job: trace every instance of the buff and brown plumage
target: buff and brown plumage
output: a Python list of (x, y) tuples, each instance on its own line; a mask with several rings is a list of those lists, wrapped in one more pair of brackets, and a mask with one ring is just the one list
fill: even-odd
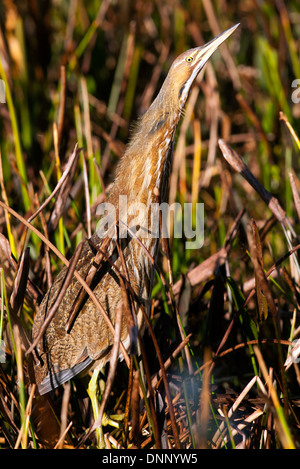
[[(141, 307), (148, 309), (153, 279), (153, 265), (136, 238), (137, 236), (153, 258), (157, 257), (159, 238), (154, 232), (158, 225), (153, 226), (159, 215), (149, 208), (157, 201), (158, 192), (162, 203), (168, 200), (168, 184), (171, 165), (175, 132), (191, 88), (196, 78), (209, 58), (224, 40), (230, 36), (237, 26), (234, 26), (203, 46), (188, 50), (179, 56), (173, 63), (158, 95), (148, 110), (139, 120), (134, 133), (118, 166), (114, 183), (107, 202), (115, 206), (118, 217), (122, 209), (119, 207), (120, 195), (126, 198), (128, 211), (126, 220), (129, 228), (133, 222), (137, 229), (134, 236), (126, 231), (127, 236), (122, 241), (122, 250), (126, 264), (128, 279), (135, 296), (134, 301), (134, 309), (137, 313), (135, 320), (138, 328), (142, 327)], [(82, 293), (82, 287), (77, 279), (73, 277), (55, 314), (38, 344), (35, 351), (34, 378), (40, 394), (46, 393), (90, 367), (102, 368), (109, 359), (113, 340), (113, 335), (101, 313), (87, 294)], [(122, 303), (122, 290), (117, 272), (123, 270), (122, 261), (116, 247), (116, 240), (112, 238), (105, 252), (111, 259), (104, 258), (94, 271), (90, 286), (113, 324), (117, 309)], [(60, 273), (42, 301), (33, 325), (33, 340), (36, 337), (63, 285), (67, 272), (66, 267)], [(86, 280), (103, 241), (98, 229), (90, 241), (86, 240), (76, 265), (77, 272)], [(130, 344), (126, 316), (123, 314), (121, 340), (127, 350)], [(70, 328), (65, 328), (76, 304), (78, 312)], [(129, 215), (136, 202), (140, 203), (138, 218)], [(127, 230), (124, 225), (119, 225), (121, 230)], [(117, 269), (111, 266), (112, 261)]]

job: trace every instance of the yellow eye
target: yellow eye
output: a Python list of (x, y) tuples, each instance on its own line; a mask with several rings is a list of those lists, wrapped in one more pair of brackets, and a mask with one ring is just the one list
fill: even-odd
[(193, 62), (194, 58), (191, 56), (189, 56), (185, 58), (186, 62), (190, 63)]

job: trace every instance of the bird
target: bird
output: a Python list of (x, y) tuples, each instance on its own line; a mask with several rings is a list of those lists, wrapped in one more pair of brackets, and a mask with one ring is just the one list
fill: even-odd
[[(168, 202), (168, 187), (176, 129), (178, 125), (191, 89), (197, 77), (213, 53), (237, 28), (238, 24), (223, 32), (206, 44), (186, 51), (178, 56), (172, 64), (158, 94), (148, 109), (138, 120), (122, 157), (117, 165), (115, 178), (107, 200), (106, 207), (113, 207), (112, 215), (100, 219), (99, 226), (91, 237), (83, 241), (80, 250), (70, 263), (74, 262), (76, 271), (88, 284), (114, 327), (117, 308), (122, 308), (124, 297), (124, 289), (131, 292), (133, 317), (131, 323), (126, 314), (122, 314), (120, 339), (126, 351), (130, 350), (134, 330), (142, 331), (144, 326), (143, 308), (149, 314), (151, 292), (154, 278), (154, 265), (159, 249), (160, 234), (151, 235), (156, 231), (158, 214), (156, 205), (158, 194), (160, 202)], [(98, 372), (109, 362), (114, 338), (112, 330), (76, 275), (72, 274), (65, 285), (70, 269), (64, 266), (46, 293), (35, 316), (32, 331), (32, 340), (37, 342), (34, 351), (32, 378), (40, 395), (46, 394), (72, 378), (92, 370)], [(41, 336), (42, 326), (54, 307), (55, 312)], [(131, 209), (138, 204), (138, 216)], [(120, 201), (126, 201), (125, 214)]]

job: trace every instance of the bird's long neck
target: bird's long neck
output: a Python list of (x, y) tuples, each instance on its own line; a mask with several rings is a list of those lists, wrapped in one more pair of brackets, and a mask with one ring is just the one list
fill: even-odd
[[(117, 168), (116, 177), (108, 200), (116, 209), (117, 216), (121, 221), (124, 216), (124, 208), (123, 203), (125, 198), (126, 221), (129, 228), (139, 226), (136, 233), (152, 256), (156, 258), (160, 230), (159, 219), (159, 204), (168, 201), (168, 187), (172, 158), (174, 137), (181, 114), (181, 110), (171, 105), (176, 101), (172, 95), (172, 89), (166, 81), (159, 94), (146, 113), (139, 119), (131, 140)], [(131, 249), (135, 250), (137, 242), (131, 243)], [(167, 87), (168, 93), (164, 92)]]
[(139, 202), (147, 205), (153, 203), (153, 191), (156, 187), (159, 192), (161, 202), (166, 201), (169, 176), (175, 132), (181, 115), (181, 110), (172, 106), (172, 98), (164, 92), (164, 85), (159, 94), (148, 110), (139, 120), (137, 124), (132, 138), (118, 167), (111, 198), (116, 204), (118, 195), (127, 195), (128, 201)]

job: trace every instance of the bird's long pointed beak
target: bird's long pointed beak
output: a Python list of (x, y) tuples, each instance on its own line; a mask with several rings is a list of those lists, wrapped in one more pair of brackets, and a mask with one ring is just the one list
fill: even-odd
[(235, 31), (240, 24), (240, 22), (227, 30), (223, 32), (215, 38), (213, 39), (203, 46), (199, 47), (199, 52), (197, 53), (195, 58), (197, 62), (200, 61), (201, 65), (201, 69), (211, 56), (222, 43)]

